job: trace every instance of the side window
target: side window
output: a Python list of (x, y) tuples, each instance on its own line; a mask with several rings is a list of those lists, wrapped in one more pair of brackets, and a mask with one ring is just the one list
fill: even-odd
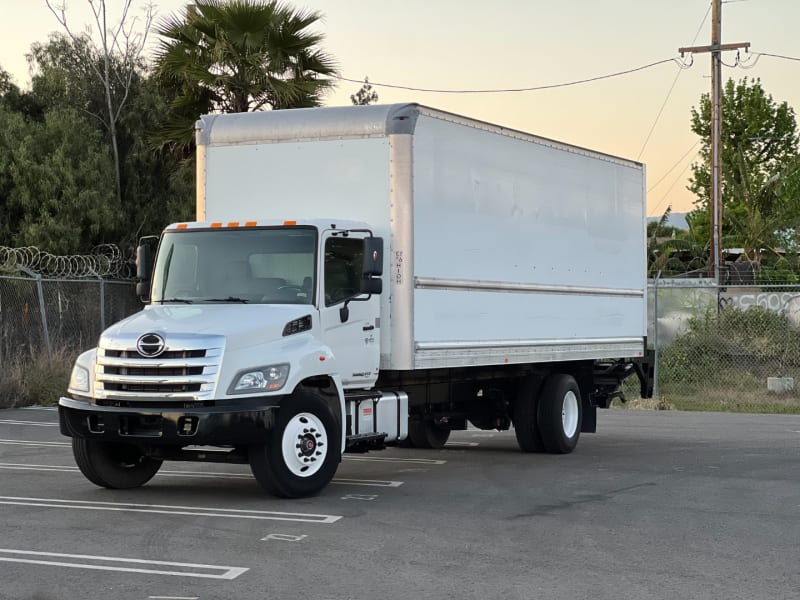
[(325, 244), (324, 285), (325, 305), (329, 306), (361, 294), (361, 271), (363, 264), (363, 243), (361, 239), (338, 237), (330, 237)]

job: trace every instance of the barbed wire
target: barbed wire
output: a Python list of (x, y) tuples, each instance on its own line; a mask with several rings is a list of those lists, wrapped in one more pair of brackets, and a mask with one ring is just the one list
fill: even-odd
[(125, 255), (119, 247), (113, 244), (101, 244), (92, 249), (91, 254), (79, 255), (54, 255), (32, 246), (19, 248), (0, 246), (0, 272), (13, 273), (21, 273), (32, 272), (39, 275), (58, 278), (95, 278), (134, 279), (135, 269), (133, 261)]

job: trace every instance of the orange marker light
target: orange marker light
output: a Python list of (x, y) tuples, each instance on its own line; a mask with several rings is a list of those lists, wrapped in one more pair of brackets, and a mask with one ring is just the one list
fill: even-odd
[(227, 225), (227, 227), (237, 227), (239, 226), (239, 222), (229, 222)]
[(255, 221), (247, 221), (245, 224), (246, 227), (251, 227), (256, 226), (257, 222)]
[(220, 222), (214, 222), (210, 224), (211, 229), (212, 228), (218, 228), (222, 227), (222, 223)]
[(294, 220), (286, 220), (288, 221), (284, 221), (283, 225), (286, 226), (296, 226), (297, 224), (298, 223)]
[(180, 230), (185, 229), (187, 229), (188, 225), (186, 223), (182, 223), (177, 225), (176, 229)]

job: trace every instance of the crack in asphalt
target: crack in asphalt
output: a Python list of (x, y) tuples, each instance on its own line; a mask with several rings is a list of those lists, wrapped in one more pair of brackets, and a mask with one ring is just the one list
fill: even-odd
[(513, 520), (543, 516), (547, 516), (558, 511), (567, 510), (583, 504), (588, 504), (608, 501), (612, 499), (616, 496), (629, 491), (640, 488), (656, 486), (656, 482), (648, 482), (646, 483), (638, 484), (612, 490), (603, 494), (587, 494), (573, 500), (567, 500), (552, 504), (546, 504), (535, 507), (533, 510), (508, 517), (507, 520)]

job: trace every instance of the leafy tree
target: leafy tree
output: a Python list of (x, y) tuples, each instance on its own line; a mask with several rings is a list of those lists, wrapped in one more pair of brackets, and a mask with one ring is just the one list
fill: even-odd
[[(169, 100), (153, 79), (143, 69), (129, 76), (123, 93), (127, 96), (115, 124), (122, 201), (117, 203), (127, 229), (107, 232), (111, 241), (128, 246), (133, 245), (139, 233), (156, 234), (170, 222), (190, 218), (193, 209), (194, 186), (193, 179), (186, 176), (193, 168), (193, 159), (188, 167), (181, 165), (182, 157), (153, 147), (151, 135), (169, 104)], [(89, 41), (81, 37), (73, 39), (63, 34), (54, 34), (46, 44), (33, 44), (29, 59), (34, 69), (31, 93), (47, 113), (68, 106), (81, 113), (98, 132), (109, 155), (113, 157), (110, 134), (106, 124), (96, 115), (102, 115), (106, 100), (105, 87), (93, 74), (92, 61), (99, 60)], [(124, 71), (116, 60), (111, 60), (115, 76), (123, 77)], [(108, 189), (115, 190), (115, 172), (107, 182)]]
[(356, 93), (350, 96), (351, 101), (353, 105), (358, 105), (362, 106), (377, 102), (379, 101), (378, 93), (372, 89), (372, 85), (368, 82), (368, 77), (365, 76), (364, 83)]
[(324, 36), (308, 30), (321, 19), (320, 13), (293, 9), (275, 0), (198, 0), (187, 6), (183, 14), (170, 17), (161, 24), (157, 31), (162, 38), (156, 59), (156, 71), (163, 85), (175, 95), (169, 116), (161, 130), (164, 142), (186, 146), (191, 144), (195, 120), (202, 114), (214, 112), (242, 112), (270, 108), (277, 109), (318, 106), (322, 97), (333, 85), (328, 77), (336, 72), (333, 60), (319, 48)]
[(11, 111), (21, 113), (25, 116), (35, 118), (41, 120), (43, 108), (35, 99), (31, 93), (23, 91), (13, 82), (10, 74), (0, 67), (0, 104)]
[(77, 252), (103, 242), (115, 240), (122, 225), (122, 217), (109, 181), (113, 181), (113, 165), (100, 133), (87, 119), (71, 107), (48, 111), (42, 122), (27, 120), (19, 114), (0, 109), (0, 130), (4, 133), (0, 143), (0, 181), (5, 188), (3, 208), (11, 226), (4, 232), (3, 244), (20, 246), (35, 245), (50, 252), (66, 254)]
[[(774, 248), (779, 242), (779, 231), (788, 227), (794, 229), (800, 226), (800, 199), (797, 194), (800, 183), (800, 163), (798, 159), (798, 135), (794, 111), (786, 102), (778, 103), (764, 91), (759, 80), (750, 81), (745, 78), (737, 83), (728, 79), (722, 95), (722, 160), (723, 245), (744, 247), (748, 258), (758, 261), (763, 248)], [(688, 219), (695, 228), (704, 232), (704, 244), (708, 239), (708, 209), (711, 192), (710, 159), (711, 104), (709, 94), (703, 94), (699, 108), (692, 108), (692, 131), (702, 137), (701, 162), (693, 165), (689, 189), (697, 195), (696, 209)]]

